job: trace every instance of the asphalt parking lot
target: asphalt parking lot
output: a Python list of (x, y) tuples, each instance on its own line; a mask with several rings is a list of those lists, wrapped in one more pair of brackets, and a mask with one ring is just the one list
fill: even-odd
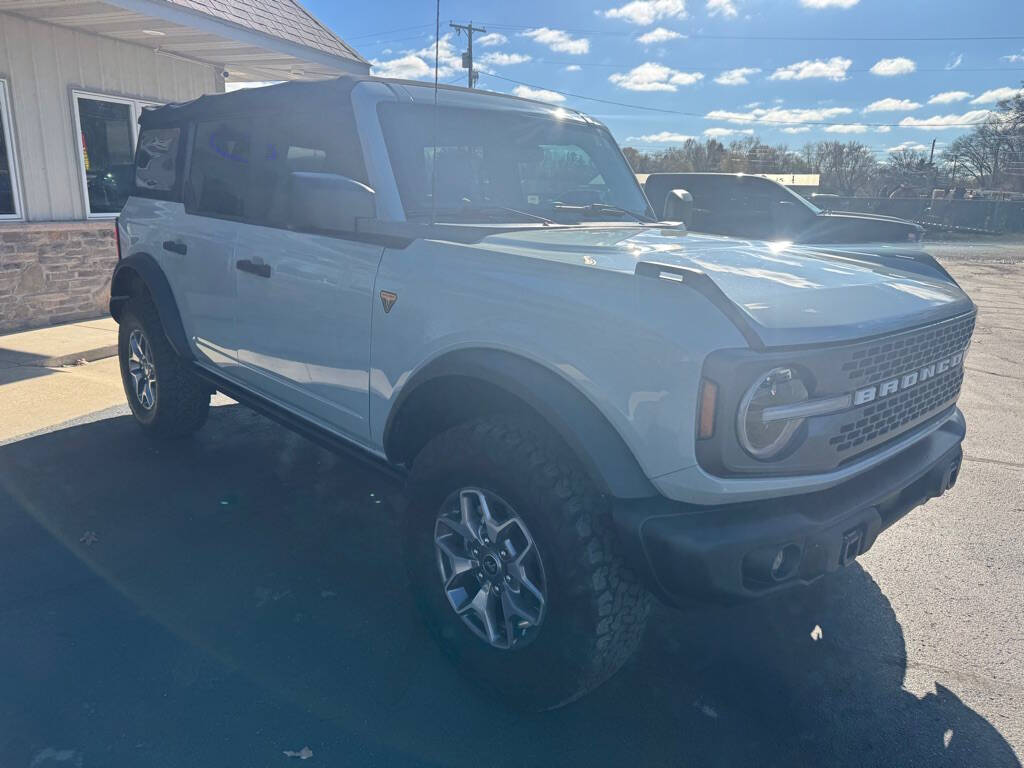
[(476, 693), (443, 660), (418, 622), (407, 589), (397, 540), (400, 488), (371, 470), (332, 455), (235, 404), (217, 406), (202, 433), (185, 442), (162, 446), (146, 440), (121, 408), (107, 409), (0, 445), (0, 766), (46, 766), (657, 765), (1019, 766), (1024, 753), (1024, 417), (1024, 248), (974, 249), (949, 244), (936, 249), (981, 308), (961, 403), (970, 424), (964, 469), (955, 491), (911, 513), (847, 570), (797, 596), (735, 608), (680, 612), (657, 607), (639, 654), (608, 684), (573, 706), (552, 713), (523, 715)]

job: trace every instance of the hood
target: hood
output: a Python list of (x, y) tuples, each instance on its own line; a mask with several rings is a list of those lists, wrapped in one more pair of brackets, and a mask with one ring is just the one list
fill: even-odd
[(815, 216), (813, 220), (799, 236), (800, 242), (817, 244), (898, 242), (903, 243), (919, 241), (924, 231), (923, 227), (911, 221), (894, 217), (865, 213), (834, 211), (825, 211)]
[[(637, 275), (637, 266), (647, 263), (680, 269), (689, 272), (707, 277), (734, 307), (765, 346), (847, 341), (921, 325), (975, 310), (970, 299), (955, 282), (936, 271), (934, 275), (911, 271), (921, 265), (909, 256), (860, 257), (856, 252), (824, 251), (813, 246), (747, 241), (654, 228), (617, 226), (540, 229), (492, 235), (481, 240), (477, 246), (592, 269), (627, 273), (639, 280), (648, 278)], [(691, 283), (698, 289), (704, 277)]]

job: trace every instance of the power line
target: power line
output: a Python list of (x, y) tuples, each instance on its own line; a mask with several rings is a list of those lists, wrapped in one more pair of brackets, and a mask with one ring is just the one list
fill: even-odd
[[(636, 67), (637, 63), (630, 63), (582, 62), (569, 59), (558, 59), (539, 58), (530, 60), (534, 63), (560, 65), (574, 65), (586, 68), (590, 67), (613, 68), (623, 69)], [(939, 68), (916, 68), (914, 72), (1024, 72), (1024, 67), (959, 68), (951, 70), (941, 67)], [(708, 68), (695, 64), (688, 65), (682, 64), (674, 64), (673, 68), (687, 70), (700, 70), (704, 72), (713, 73), (730, 71), (739, 67)], [(871, 68), (851, 69), (844, 70), (848, 73), (866, 73), (871, 72)]]
[(426, 28), (428, 29), (433, 25), (429, 24), (421, 24), (370, 33), (354, 36), (346, 36), (346, 40), (350, 41), (362, 39), (401, 32), (408, 31), (408, 30)]
[[(704, 114), (671, 109), (646, 106), (583, 95), (525, 82), (499, 75), (492, 71), (481, 71), (487, 76), (529, 88), (550, 91), (568, 97), (639, 110), (690, 117), (719, 122), (729, 122), (728, 119), (711, 118)], [(767, 118), (750, 117), (739, 122), (785, 125), (795, 126), (800, 125), (839, 126), (891, 127), (908, 128), (933, 126), (917, 126), (894, 123), (839, 122), (803, 120), (775, 120)], [(975, 127), (980, 124), (979, 123), (947, 124), (933, 127), (942, 129)]]
[[(681, 35), (689, 39), (762, 41), (834, 41), (871, 42), (914, 42), (937, 41), (945, 42), (966, 41), (1007, 41), (1024, 40), (1024, 35), (974, 35), (952, 36), (819, 36), (767, 35), (719, 35), (694, 33)], [(635, 33), (577, 28), (559, 28), (566, 32), (599, 36), (633, 37)], [(498, 29), (509, 30), (526, 30), (539, 28), (546, 25), (514, 25), (486, 22), (488, 26)]]

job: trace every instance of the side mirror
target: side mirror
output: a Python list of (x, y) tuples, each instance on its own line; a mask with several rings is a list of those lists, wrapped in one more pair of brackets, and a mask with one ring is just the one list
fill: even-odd
[(336, 174), (309, 172), (293, 172), (289, 174), (288, 221), (290, 227), (297, 230), (317, 232), (351, 232), (356, 230), (357, 220), (363, 218), (372, 218), (376, 215), (374, 190), (356, 180)]
[(681, 221), (688, 227), (691, 225), (693, 212), (693, 197), (688, 191), (681, 189), (676, 189), (669, 192), (666, 198), (663, 213), (663, 219), (670, 221)]

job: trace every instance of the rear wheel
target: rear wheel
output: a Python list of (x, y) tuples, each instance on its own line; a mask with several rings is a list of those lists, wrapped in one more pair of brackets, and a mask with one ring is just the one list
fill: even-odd
[(570, 702), (602, 683), (623, 665), (640, 643), (651, 598), (618, 554), (607, 504), (559, 441), (524, 419), (497, 416), (458, 426), (434, 439), (415, 460), (411, 478), (412, 498), (406, 524), (407, 561), (417, 601), (447, 657), (462, 671), (510, 703), (534, 709), (554, 708)]
[(119, 356), (122, 379), (129, 406), (138, 423), (148, 433), (161, 438), (176, 438), (191, 434), (202, 426), (208, 415), (210, 390), (177, 355), (166, 338), (155, 308), (149, 300), (139, 296), (131, 298), (123, 310), (119, 322)]

